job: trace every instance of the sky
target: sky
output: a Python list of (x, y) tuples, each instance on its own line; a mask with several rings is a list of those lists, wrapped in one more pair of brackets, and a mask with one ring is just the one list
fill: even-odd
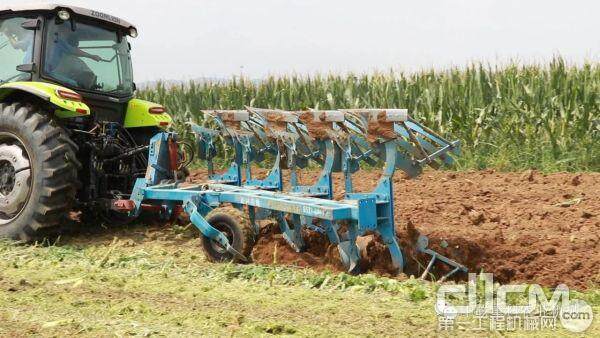
[(61, 2), (96, 9), (135, 23), (141, 35), (132, 42), (136, 82), (159, 80), (186, 80), (203, 77), (220, 78), (242, 75), (257, 80), (269, 75), (389, 71), (412, 71), (434, 67), (440, 69), (481, 61), (493, 64), (516, 60), (522, 63), (543, 62), (559, 54), (574, 63), (600, 60), (599, 21), (600, 1), (590, 0), (395, 0), (178, 0), (65, 0)]

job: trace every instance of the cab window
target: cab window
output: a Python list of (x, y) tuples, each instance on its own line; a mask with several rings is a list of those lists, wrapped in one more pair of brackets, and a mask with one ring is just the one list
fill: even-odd
[(33, 62), (34, 41), (35, 32), (31, 30), (24, 29), (21, 25), (30, 18), (20, 17), (12, 17), (14, 18), (0, 19), (0, 83), (26, 80), (30, 79), (30, 74), (16, 70), (19, 65), (30, 64)]
[(125, 37), (117, 31), (75, 20), (74, 24), (57, 20), (49, 20), (47, 30), (43, 68), (44, 74), (58, 82), (74, 88), (107, 93), (117, 96), (131, 95), (133, 91), (133, 81), (131, 63), (129, 51), (129, 45)]

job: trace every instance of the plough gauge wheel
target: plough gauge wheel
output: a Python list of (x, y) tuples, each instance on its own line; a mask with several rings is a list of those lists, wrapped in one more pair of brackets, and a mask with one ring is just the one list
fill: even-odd
[[(252, 225), (246, 213), (230, 206), (217, 208), (208, 213), (205, 220), (212, 226), (223, 233), (227, 238), (235, 250), (249, 259), (254, 243), (254, 234)], [(242, 262), (218, 243), (205, 236), (202, 235), (202, 243), (204, 251), (208, 260), (212, 262), (225, 262), (229, 261)]]

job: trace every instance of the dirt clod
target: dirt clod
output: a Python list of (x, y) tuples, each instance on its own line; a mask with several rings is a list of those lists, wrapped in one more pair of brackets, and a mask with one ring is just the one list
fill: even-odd
[(484, 221), (485, 219), (485, 217), (483, 213), (479, 211), (473, 210), (471, 210), (468, 215), (469, 218), (473, 225), (478, 225)]
[(582, 183), (581, 180), (582, 176), (583, 175), (579, 174), (573, 177), (570, 182), (572, 186), (578, 186)]
[(592, 213), (586, 210), (582, 210), (581, 213), (581, 217), (585, 219), (588, 219), (594, 216)]
[(534, 180), (535, 175), (535, 171), (531, 170), (527, 170), (521, 174), (521, 180), (531, 182)]

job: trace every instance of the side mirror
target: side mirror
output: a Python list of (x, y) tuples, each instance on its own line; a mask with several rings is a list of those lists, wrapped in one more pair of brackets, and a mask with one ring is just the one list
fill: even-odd
[(22, 28), (28, 30), (38, 30), (40, 27), (40, 21), (37, 19), (30, 19), (25, 21), (21, 24), (21, 26)]
[(136, 91), (137, 90), (137, 86), (135, 82), (133, 84), (132, 82), (132, 87), (133, 91)]
[(20, 72), (31, 73), (35, 72), (34, 71), (34, 66), (35, 65), (33, 63), (18, 65), (15, 69)]

